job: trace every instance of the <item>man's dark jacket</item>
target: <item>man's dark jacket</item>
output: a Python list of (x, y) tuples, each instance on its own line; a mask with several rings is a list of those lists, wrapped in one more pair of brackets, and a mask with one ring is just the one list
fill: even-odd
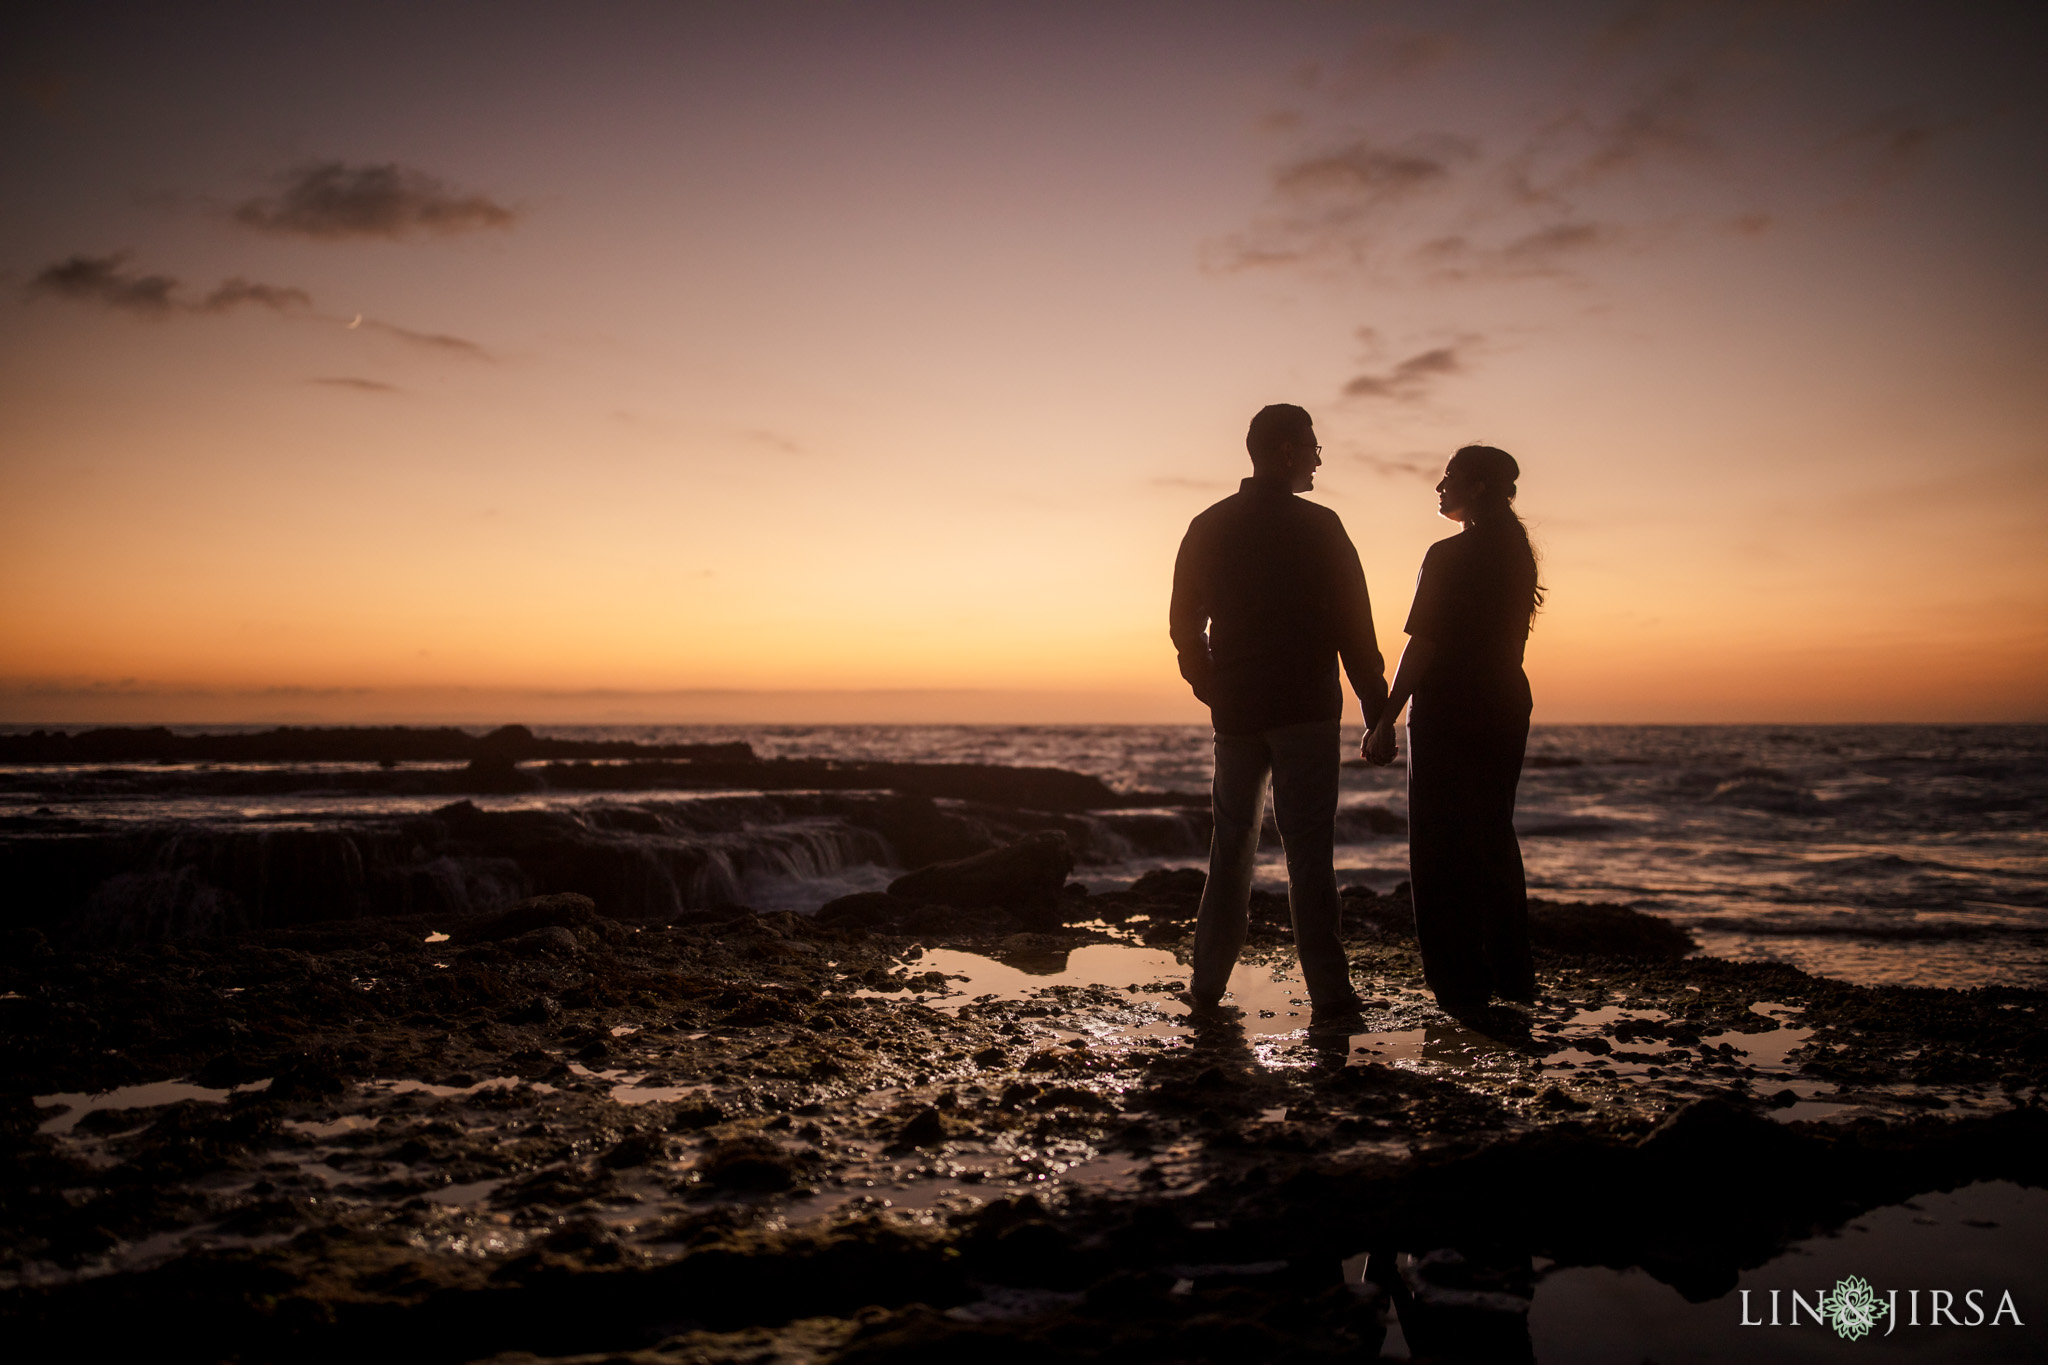
[(1223, 734), (1251, 734), (1281, 726), (1341, 718), (1340, 658), (1370, 725), (1388, 697), (1362, 566), (1337, 514), (1296, 496), (1286, 478), (1257, 476), (1243, 480), (1239, 491), (1195, 517), (1181, 545), (1174, 572), (1170, 627), (1182, 675), (1211, 710), (1215, 730)]

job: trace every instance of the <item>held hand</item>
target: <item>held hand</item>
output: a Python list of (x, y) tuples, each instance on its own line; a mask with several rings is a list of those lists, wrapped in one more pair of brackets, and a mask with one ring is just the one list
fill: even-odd
[(1391, 763), (1397, 754), (1397, 746), (1392, 726), (1383, 722), (1372, 730), (1364, 745), (1364, 756), (1376, 766), (1385, 766)]

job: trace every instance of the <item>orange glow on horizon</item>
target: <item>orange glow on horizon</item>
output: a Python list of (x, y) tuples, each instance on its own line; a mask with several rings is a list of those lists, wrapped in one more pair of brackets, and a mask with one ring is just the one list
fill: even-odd
[[(1507, 6), (1454, 22), (1418, 3), (1368, 22), (1334, 7), (1215, 9), (1167, 31), (1136, 13), (828, 18), (804, 35), (745, 14), (594, 17), (570, 31), (512, 12), (490, 74), (461, 61), (462, 25), (427, 23), (375, 102), (282, 15), (231, 36), (302, 75), (283, 91), (198, 23), (173, 61), (75, 56), (77, 109), (10, 106), (0, 131), (38, 178), (1, 239), (16, 288), (0, 311), (0, 723), (190, 720), (1202, 720), (1177, 680), (1164, 617), (1173, 552), (1189, 519), (1244, 474), (1243, 423), (1264, 402), (1300, 401), (1315, 414), (1327, 461), (1314, 497), (1341, 513), (1364, 560), (1390, 670), (1419, 557), (1442, 534), (1428, 489), (1449, 450), (1480, 438), (1514, 451), (1551, 598), (1529, 649), (1538, 721), (2048, 720), (2048, 409), (2036, 104), (1993, 116), (2008, 45), (1988, 17), (1928, 39), (1844, 15), (1755, 20), (1674, 11), (1637, 39)], [(424, 167), (386, 218), (298, 228), (275, 210), (284, 184), (322, 161)], [(1680, 73), (1688, 100), (1631, 122)], [(1412, 62), (1396, 31), (1441, 37)]]

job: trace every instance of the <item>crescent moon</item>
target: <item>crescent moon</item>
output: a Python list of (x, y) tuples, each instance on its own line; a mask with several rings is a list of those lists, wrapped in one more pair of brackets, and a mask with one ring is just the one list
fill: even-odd
[(358, 329), (364, 320), (362, 313), (357, 313), (351, 322), (345, 324), (345, 328), (351, 330)]

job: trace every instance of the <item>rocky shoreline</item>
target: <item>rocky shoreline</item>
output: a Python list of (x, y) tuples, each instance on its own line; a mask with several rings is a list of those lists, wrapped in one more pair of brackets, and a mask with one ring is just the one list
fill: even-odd
[[(897, 921), (872, 902), (815, 918), (720, 909), (660, 923), (621, 923), (578, 896), (546, 897), (472, 924), (371, 917), (120, 954), (52, 950), (33, 929), (11, 933), (0, 1004), (8, 1028), (5, 1313), (14, 1333), (93, 1336), (102, 1351), (175, 1359), (482, 1359), (506, 1352), (672, 1361), (941, 1359), (964, 1349), (1005, 1359), (1372, 1359), (1393, 1303), (1413, 1345), (1430, 1308), (1427, 1282), (1344, 1280), (1346, 1258), (1461, 1248), (1439, 1326), (1456, 1342), (1516, 1341), (1532, 1255), (1568, 1264), (1637, 1265), (1694, 1297), (1713, 1297), (1788, 1242), (1884, 1203), (1982, 1178), (2044, 1183), (2041, 992), (1866, 990), (1778, 968), (1688, 958), (1614, 908), (1539, 907), (1543, 997), (1525, 1029), (1476, 1034), (1437, 1014), (1422, 992), (1400, 898), (1346, 893), (1348, 942), (1377, 1005), (1366, 1036), (1260, 1035), (1252, 1018), (1191, 1025), (1162, 981), (961, 995), (926, 964), (950, 952), (1034, 965), (1111, 945), (1184, 952), (1200, 874), (1165, 875), (1111, 896), (1064, 895), (1058, 927), (1030, 930), (1008, 909), (907, 904)], [(1284, 974), (1284, 906), (1262, 898), (1253, 949)], [(1796, 1025), (1805, 1041), (1772, 1072), (1725, 1040), (1763, 1045)], [(1375, 1060), (1373, 1039), (1434, 1032), (1413, 1065)], [(1776, 1118), (1805, 1092), (1843, 1107), (1826, 1122)], [(1433, 1044), (1460, 1064), (1423, 1065)]]
[[(689, 802), (690, 838), (830, 819), (917, 872), (802, 914), (767, 912), (619, 868), (657, 866), (606, 833), (686, 817), (656, 801), (562, 811), (484, 811), (471, 804), (323, 830), (116, 829), (49, 815), (4, 831), (15, 884), (73, 889), (16, 904), (0, 952), (0, 1119), (9, 1170), (0, 1201), (0, 1316), (13, 1340), (175, 1361), (580, 1359), (660, 1362), (1372, 1360), (1396, 1331), (1414, 1359), (1528, 1359), (1530, 1305), (1560, 1266), (1636, 1267), (1694, 1302), (1714, 1300), (1796, 1240), (1843, 1227), (1870, 1209), (1988, 1179), (2048, 1185), (2044, 991), (1862, 988), (1776, 966), (1701, 958), (1676, 926), (1614, 905), (1535, 905), (1540, 1002), (1525, 1013), (1453, 1021), (1422, 990), (1405, 890), (1345, 889), (1345, 935), (1371, 1006), (1362, 1032), (1309, 1031), (1281, 897), (1259, 894), (1236, 1017), (1195, 1020), (1177, 1000), (1203, 876), (1180, 868), (1098, 895), (1068, 877), (1092, 839), (1199, 839), (1199, 810), (1029, 801), (1062, 785), (998, 772), (979, 798), (936, 796), (903, 780)], [(113, 857), (234, 912), (101, 923), (80, 916)], [(495, 894), (428, 895), (374, 869), (499, 865)], [(313, 849), (288, 866), (265, 837)], [(68, 845), (73, 882), (47, 876)]]

